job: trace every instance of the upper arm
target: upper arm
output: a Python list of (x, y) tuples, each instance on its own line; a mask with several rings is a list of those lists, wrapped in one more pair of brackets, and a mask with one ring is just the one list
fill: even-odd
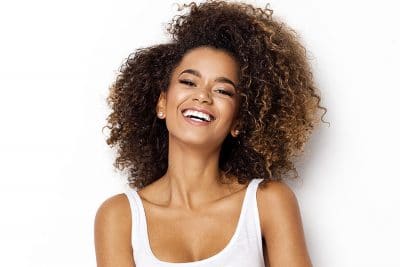
[(298, 202), (294, 193), (289, 186), (282, 182), (275, 181), (271, 181), (259, 187), (257, 195), (262, 233), (266, 243), (264, 254), (268, 255), (268, 261), (271, 267), (284, 267), (288, 266), (293, 267), (308, 267), (312, 266), (311, 260), (308, 254), (306, 245)]
[(113, 266), (124, 267), (134, 267), (133, 251), (131, 243), (131, 213), (128, 198), (123, 194), (119, 194), (105, 200), (98, 209), (95, 217), (94, 228), (94, 235), (97, 267), (109, 267)]

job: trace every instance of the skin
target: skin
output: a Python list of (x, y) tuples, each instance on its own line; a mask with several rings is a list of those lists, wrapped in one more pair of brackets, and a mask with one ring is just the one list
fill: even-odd
[[(245, 191), (247, 187), (236, 182), (229, 184), (220, 184), (217, 178), (222, 175), (217, 165), (222, 142), (228, 134), (236, 136), (235, 130), (240, 128), (236, 118), (240, 101), (234, 86), (238, 83), (238, 66), (234, 58), (223, 51), (208, 47), (198, 47), (188, 52), (173, 72), (167, 92), (160, 95), (156, 110), (163, 113), (169, 133), (168, 170), (160, 179), (138, 191), (146, 211), (149, 239), (153, 253), (159, 260), (171, 262), (187, 262), (200, 260), (218, 253), (227, 245), (236, 228)], [(266, 186), (257, 188), (257, 200), (260, 218), (260, 223), (263, 239), (268, 245), (263, 247), (266, 266), (312, 266), (306, 246), (298, 203), (294, 194), (288, 186), (282, 182), (269, 182)], [(132, 226), (129, 202), (124, 194), (118, 194), (104, 201), (97, 211), (95, 222), (95, 242), (97, 263), (97, 267), (122, 266), (135, 266), (131, 241), (131, 230)], [(193, 106), (205, 108), (217, 118), (206, 126), (194, 126), (184, 120), (181, 110)], [(216, 77), (224, 77), (234, 84), (224, 81), (216, 81)], [(196, 70), (198, 75), (182, 72), (189, 69)], [(176, 233), (172, 229), (180, 229)], [(219, 228), (222, 223), (224, 229)], [(197, 233), (208, 233), (203, 235)]]
[[(171, 206), (180, 207), (189, 211), (194, 210), (206, 202), (221, 196), (221, 187), (216, 180), (221, 173), (218, 167), (218, 161), (222, 142), (229, 133), (234, 131), (234, 118), (239, 105), (239, 98), (237, 94), (230, 96), (225, 93), (235, 93), (235, 87), (228, 83), (214, 82), (216, 77), (225, 77), (234, 83), (238, 84), (237, 64), (233, 58), (223, 52), (208, 48), (199, 48), (187, 53), (173, 73), (166, 95), (162, 94), (156, 109), (166, 114), (165, 120), (169, 132), (168, 169), (165, 175), (161, 178), (168, 185), (166, 189), (170, 198)], [(216, 119), (207, 126), (194, 126), (186, 122), (181, 112), (185, 108), (194, 106), (203, 108), (215, 115)], [(202, 78), (190, 73), (181, 73), (189, 68), (199, 72)], [(181, 83), (187, 80), (194, 84)]]

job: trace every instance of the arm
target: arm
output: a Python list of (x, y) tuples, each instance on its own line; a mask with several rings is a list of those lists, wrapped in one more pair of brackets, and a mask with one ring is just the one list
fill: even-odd
[(98, 209), (95, 219), (94, 228), (94, 235), (97, 267), (135, 267), (133, 256), (133, 251), (131, 243), (131, 214), (128, 200), (124, 194), (118, 194), (104, 201)]
[(312, 267), (311, 259), (308, 254), (304, 235), (300, 212), (297, 200), (295, 195), (288, 185), (282, 182), (274, 181), (269, 181), (264, 186), (260, 185), (257, 195), (262, 233), (266, 243), (264, 254), (269, 256), (266, 260), (266, 265), (269, 260), (270, 267)]

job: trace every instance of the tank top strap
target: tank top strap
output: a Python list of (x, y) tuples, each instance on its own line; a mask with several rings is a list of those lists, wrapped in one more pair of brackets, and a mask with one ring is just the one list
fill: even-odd
[(259, 214), (256, 195), (257, 193), (258, 185), (265, 179), (259, 178), (255, 178), (251, 180), (249, 185), (247, 194), (248, 194), (246, 201), (246, 210), (244, 218), (243, 227), (241, 230), (241, 239), (246, 240), (246, 242), (252, 242), (251, 246), (258, 250), (258, 254), (262, 257), (263, 253), (262, 242), (262, 235), (260, 223)]
[(140, 201), (141, 201), (140, 197), (137, 192), (136, 189), (132, 188), (127, 184), (126, 184), (124, 192), (127, 197), (128, 198), (131, 210), (132, 225), (131, 236), (131, 242), (136, 254), (143, 248), (143, 232), (145, 229), (145, 222), (142, 213), (141, 209), (142, 207)]

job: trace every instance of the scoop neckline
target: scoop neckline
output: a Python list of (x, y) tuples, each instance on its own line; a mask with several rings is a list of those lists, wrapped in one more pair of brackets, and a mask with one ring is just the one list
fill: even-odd
[(150, 256), (152, 261), (156, 264), (160, 264), (166, 266), (195, 266), (199, 264), (204, 264), (209, 263), (223, 256), (234, 244), (238, 237), (243, 224), (245, 211), (248, 205), (245, 204), (249, 201), (248, 200), (250, 188), (256, 179), (252, 179), (247, 186), (245, 190), (245, 195), (242, 202), (241, 209), (239, 217), (236, 228), (233, 235), (226, 246), (216, 254), (204, 259), (199, 260), (190, 262), (169, 262), (158, 259), (154, 254), (151, 248), (149, 238), (147, 226), (147, 219), (145, 215), (144, 204), (143, 206), (142, 200), (138, 193), (134, 189), (134, 191), (139, 203), (141, 216), (143, 218), (144, 234), (145, 239), (144, 241), (145, 245), (144, 249), (146, 253)]

